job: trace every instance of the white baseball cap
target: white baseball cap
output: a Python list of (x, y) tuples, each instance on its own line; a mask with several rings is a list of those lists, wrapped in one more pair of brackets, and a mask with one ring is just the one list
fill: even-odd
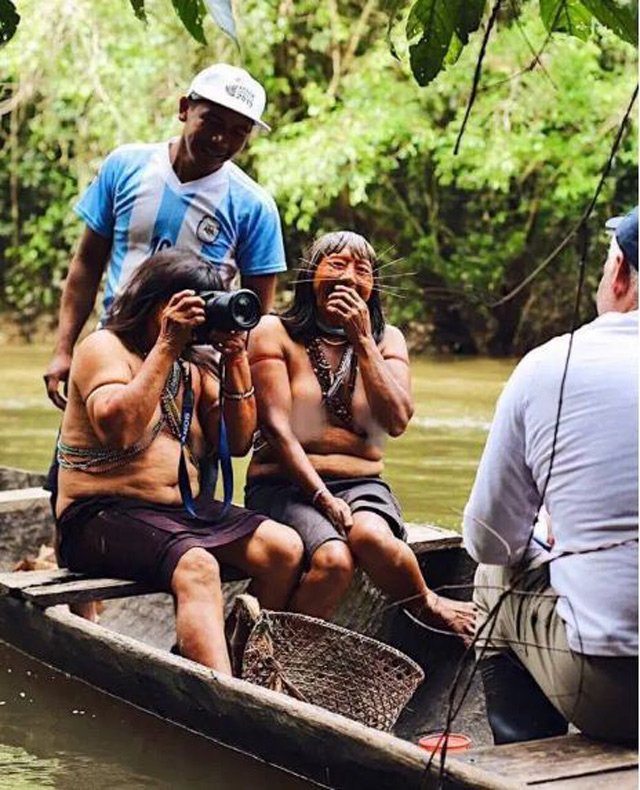
[(244, 69), (223, 63), (217, 63), (203, 70), (195, 76), (189, 88), (188, 95), (195, 94), (202, 98), (231, 109), (240, 114), (247, 117), (264, 130), (270, 131), (270, 127), (260, 119), (266, 105), (266, 94), (264, 88)]

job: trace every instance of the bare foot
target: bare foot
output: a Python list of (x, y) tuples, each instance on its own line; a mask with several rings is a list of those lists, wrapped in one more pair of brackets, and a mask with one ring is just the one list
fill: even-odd
[(427, 625), (455, 635), (461, 638), (467, 647), (469, 646), (475, 631), (476, 609), (474, 603), (455, 600), (440, 596), (430, 591), (427, 596), (427, 604), (418, 617)]

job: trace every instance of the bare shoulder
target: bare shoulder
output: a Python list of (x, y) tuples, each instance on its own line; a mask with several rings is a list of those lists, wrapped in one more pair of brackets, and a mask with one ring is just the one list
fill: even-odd
[(394, 357), (408, 360), (408, 352), (406, 342), (403, 334), (397, 327), (387, 324), (385, 330), (383, 338), (380, 344), (380, 350), (384, 357)]
[(131, 355), (122, 342), (115, 334), (108, 330), (103, 329), (94, 331), (90, 334), (79, 343), (74, 352), (73, 361), (89, 361), (97, 355), (101, 357), (109, 355), (115, 355), (124, 359)]
[(291, 342), (288, 334), (280, 318), (274, 315), (263, 315), (259, 323), (251, 332), (249, 342), (249, 350), (250, 360), (254, 361), (255, 357), (267, 354), (275, 354), (282, 355)]
[(252, 335), (261, 335), (266, 334), (278, 336), (282, 335), (287, 336), (282, 320), (276, 315), (269, 314), (262, 316), (258, 324), (252, 331)]
[(122, 343), (118, 337), (108, 330), (97, 330), (89, 335), (78, 345), (73, 354), (71, 372), (71, 378), (81, 391), (87, 388), (93, 389), (105, 383), (127, 383), (132, 377), (131, 362), (133, 355)]

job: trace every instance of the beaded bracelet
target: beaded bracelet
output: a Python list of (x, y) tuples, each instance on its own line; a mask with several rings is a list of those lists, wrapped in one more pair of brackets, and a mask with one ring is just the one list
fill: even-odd
[(249, 390), (242, 392), (230, 392), (223, 388), (223, 393), (224, 397), (230, 400), (239, 401), (250, 398), (254, 395), (255, 391), (255, 387), (253, 385)]
[(328, 489), (329, 488), (323, 487), (317, 489), (314, 493), (312, 497), (311, 502), (312, 506), (316, 506), (317, 501), (320, 496), (325, 493), (330, 493)]

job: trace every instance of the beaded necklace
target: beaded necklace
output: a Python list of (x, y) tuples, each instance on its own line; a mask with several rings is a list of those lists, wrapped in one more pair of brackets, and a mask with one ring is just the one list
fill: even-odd
[(351, 346), (347, 346), (334, 373), (322, 347), (322, 342), (318, 336), (309, 340), (305, 345), (312, 367), (320, 386), (324, 404), (331, 422), (336, 425), (346, 428), (354, 432), (352, 405), (352, 397), (355, 386), (357, 370), (357, 359)]
[(334, 347), (339, 347), (344, 346), (348, 343), (348, 339), (331, 340), (326, 337), (319, 338), (323, 344)]
[[(186, 373), (184, 367), (190, 363), (180, 360), (179, 366), (175, 363), (171, 375), (172, 375), (177, 366), (178, 388), (174, 389), (165, 385), (160, 397), (160, 402), (162, 414), (162, 420), (173, 437), (180, 440), (182, 415), (177, 405), (176, 398), (177, 393), (181, 380), (186, 382)], [(185, 447), (189, 461), (197, 467), (199, 463), (188, 437)]]

